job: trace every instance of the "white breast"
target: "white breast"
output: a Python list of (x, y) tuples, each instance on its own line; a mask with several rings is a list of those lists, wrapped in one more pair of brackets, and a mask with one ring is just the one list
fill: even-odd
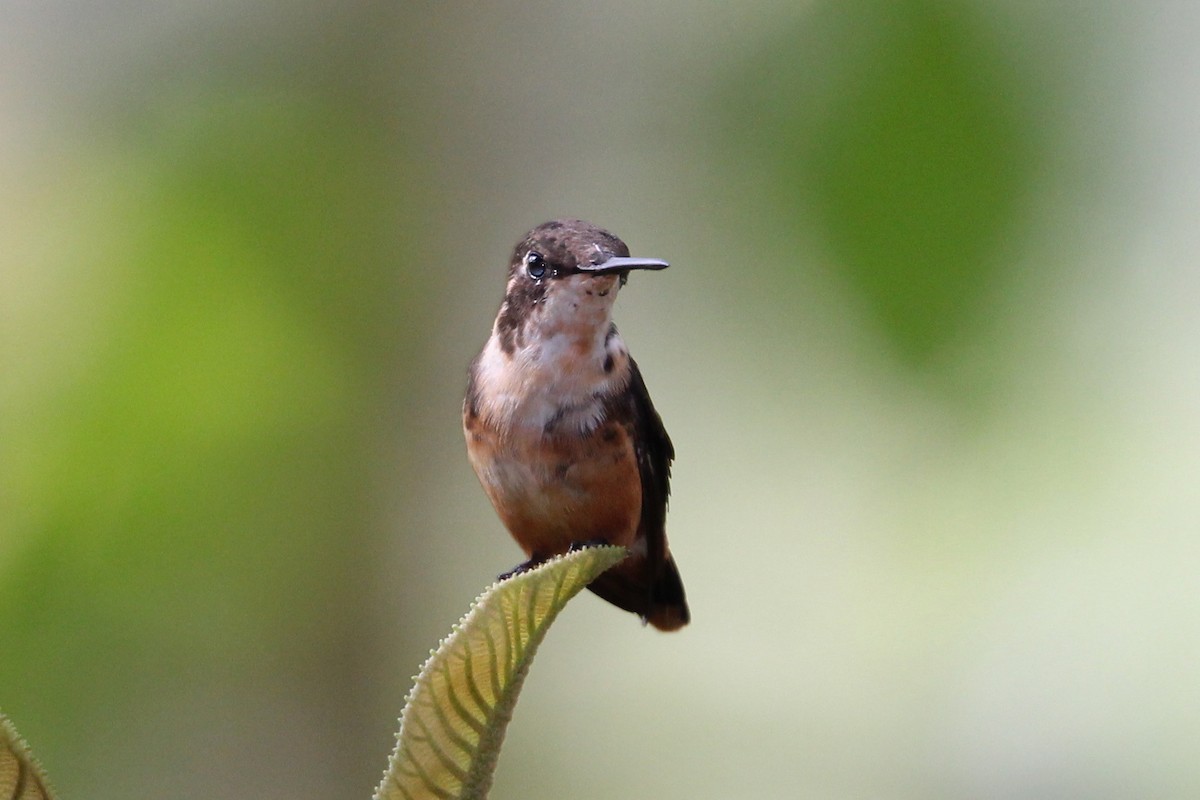
[[(628, 360), (626, 348), (618, 335), (605, 340), (606, 325), (600, 334), (581, 336), (581, 331), (568, 328), (527, 336), (526, 346), (509, 355), (503, 352), (497, 336), (491, 337), (477, 361), (475, 377), (480, 414), (503, 429), (513, 427), (544, 431), (551, 422), (559, 430), (587, 433), (601, 422), (604, 399), (625, 387), (628, 381)], [(605, 361), (611, 355), (614, 367), (605, 372)]]

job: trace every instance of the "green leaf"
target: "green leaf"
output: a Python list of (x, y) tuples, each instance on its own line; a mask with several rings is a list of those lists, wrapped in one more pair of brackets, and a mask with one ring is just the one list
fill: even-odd
[(423, 666), (401, 716), (398, 741), (383, 780), (374, 796), (376, 800), (409, 800), (443, 798), (482, 800), (489, 790), (503, 737), (529, 666), (544, 635), (565, 604), (597, 576), (627, 556), (622, 547), (602, 546), (574, 551), (502, 581), (486, 590)]
[(43, 771), (7, 717), (0, 713), (0, 797), (16, 800), (53, 800), (54, 796), (50, 790)]

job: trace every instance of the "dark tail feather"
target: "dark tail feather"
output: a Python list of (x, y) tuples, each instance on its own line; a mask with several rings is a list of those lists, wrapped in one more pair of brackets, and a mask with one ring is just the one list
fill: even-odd
[(673, 558), (668, 556), (652, 589), (652, 600), (649, 614), (644, 615), (648, 622), (656, 628), (663, 631), (674, 631), (688, 624), (691, 619), (680, 574)]
[(645, 561), (627, 561), (604, 573), (589, 585), (590, 590), (605, 600), (625, 610), (638, 614), (645, 621), (662, 631), (672, 631), (680, 629), (690, 621), (690, 615), (680, 574), (672, 557), (668, 555), (649, 587), (645, 573)]

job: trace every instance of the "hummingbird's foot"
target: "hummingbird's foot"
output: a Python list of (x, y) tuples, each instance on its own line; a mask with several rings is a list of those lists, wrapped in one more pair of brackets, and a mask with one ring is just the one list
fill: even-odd
[(545, 561), (545, 558), (541, 557), (535, 556), (524, 562), (516, 566), (512, 569), (500, 574), (495, 581), (501, 582), (531, 570)]
[(605, 546), (611, 544), (606, 540), (598, 538), (590, 540), (572, 542), (569, 546), (567, 552), (569, 553), (594, 547)]

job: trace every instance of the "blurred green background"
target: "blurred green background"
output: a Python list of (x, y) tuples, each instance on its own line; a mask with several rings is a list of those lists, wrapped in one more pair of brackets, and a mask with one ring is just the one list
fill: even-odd
[(1182, 798), (1200, 795), (1200, 490), (1200, 225), (1200, 7), (1186, 3), (1005, 3), (998, 0), (726, 4), (81, 3), (6, 3), (0, 14), (0, 701), (45, 763), (63, 798), (367, 798), (382, 773), (410, 676), (479, 590), (520, 559), (466, 465), (458, 418), (466, 365), (489, 332), (512, 243), (552, 216), (580, 216), (615, 230), (639, 254), (670, 259), (669, 273), (633, 277), (616, 312), (678, 449), (669, 529), (695, 619), (680, 635), (661, 636), (587, 595), (571, 605), (543, 647), (509, 733), (493, 797)]

